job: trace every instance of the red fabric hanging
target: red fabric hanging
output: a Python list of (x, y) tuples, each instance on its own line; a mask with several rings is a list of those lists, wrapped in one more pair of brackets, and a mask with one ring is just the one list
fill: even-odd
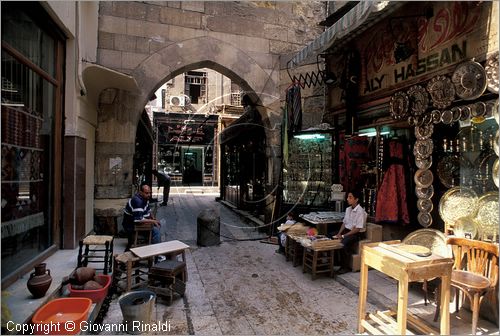
[(368, 160), (368, 148), (369, 142), (367, 137), (354, 136), (345, 140), (344, 134), (340, 134), (339, 139), (340, 144), (339, 155), (339, 170), (340, 182), (343, 186), (343, 190), (348, 192), (353, 190), (357, 187), (359, 187), (359, 181), (361, 174), (361, 165)]
[(407, 196), (405, 180), (405, 174), (403, 162), (403, 144), (392, 140), (389, 145), (390, 160), (396, 161), (390, 165), (384, 176), (377, 194), (375, 222), (390, 222), (397, 223), (401, 222), (405, 225), (410, 223), (409, 214), (407, 204)]

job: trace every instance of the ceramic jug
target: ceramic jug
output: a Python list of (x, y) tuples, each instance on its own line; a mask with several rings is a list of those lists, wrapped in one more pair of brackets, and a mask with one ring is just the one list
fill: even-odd
[(46, 270), (46, 263), (41, 263), (35, 266), (35, 272), (31, 273), (30, 278), (27, 283), (28, 290), (32, 293), (35, 298), (40, 298), (44, 296), (49, 288), (52, 282), (52, 278), (50, 274), (50, 270)]

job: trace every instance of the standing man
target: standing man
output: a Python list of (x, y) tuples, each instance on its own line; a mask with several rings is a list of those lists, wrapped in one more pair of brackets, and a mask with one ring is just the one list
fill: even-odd
[(171, 179), (171, 178), (167, 173), (159, 172), (155, 169), (154, 170), (153, 168), (152, 173), (157, 179), (158, 187), (163, 186), (163, 202), (159, 205), (163, 205), (166, 206), (168, 202), (170, 189)]
[(129, 238), (129, 247), (131, 242), (129, 237), (133, 237), (135, 223), (149, 223), (153, 224), (152, 229), (152, 244), (156, 244), (161, 242), (160, 225), (159, 221), (151, 214), (151, 210), (149, 206), (149, 200), (151, 196), (151, 188), (146, 184), (141, 185), (139, 190), (127, 203), (124, 210), (123, 226)]

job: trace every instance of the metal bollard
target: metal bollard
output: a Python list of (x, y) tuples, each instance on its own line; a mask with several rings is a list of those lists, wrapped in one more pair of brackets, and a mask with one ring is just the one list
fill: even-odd
[(220, 244), (220, 217), (216, 211), (212, 209), (206, 209), (201, 211), (197, 218), (197, 244), (200, 246), (211, 246)]

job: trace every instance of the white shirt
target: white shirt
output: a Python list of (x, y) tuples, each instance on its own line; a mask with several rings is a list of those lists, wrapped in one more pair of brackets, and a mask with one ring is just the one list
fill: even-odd
[(367, 214), (363, 208), (358, 204), (354, 209), (350, 206), (346, 209), (345, 216), (343, 220), (346, 229), (352, 230), (354, 228), (359, 228), (361, 232), (365, 232), (365, 226), (367, 218)]

